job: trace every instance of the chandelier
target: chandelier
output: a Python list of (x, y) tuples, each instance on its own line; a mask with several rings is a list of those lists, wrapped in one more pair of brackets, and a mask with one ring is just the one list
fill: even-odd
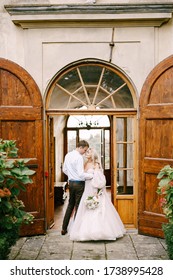
[(85, 121), (81, 120), (80, 122), (79, 120), (79, 127), (86, 127), (88, 130), (92, 128), (97, 127), (99, 126), (99, 122), (97, 120), (93, 121), (92, 120), (88, 121), (87, 120)]
[(68, 120), (67, 127), (84, 128), (88, 129), (88, 130), (93, 128), (108, 127), (110, 126), (110, 121), (108, 117), (109, 116), (103, 115), (79, 115), (77, 116), (73, 115), (75, 116), (70, 116)]

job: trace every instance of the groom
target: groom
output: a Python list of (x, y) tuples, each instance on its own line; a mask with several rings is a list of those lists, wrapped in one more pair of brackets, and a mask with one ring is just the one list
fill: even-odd
[(82, 195), (84, 191), (85, 184), (85, 180), (93, 179), (93, 175), (84, 172), (84, 167), (83, 156), (86, 152), (88, 150), (89, 146), (88, 142), (84, 140), (81, 140), (77, 145), (76, 149), (68, 153), (65, 157), (63, 168), (63, 172), (68, 176), (69, 186), (69, 200), (66, 212), (64, 217), (63, 222), (61, 233), (63, 235), (67, 234), (67, 229), (71, 215), (75, 207), (75, 216), (77, 211)]

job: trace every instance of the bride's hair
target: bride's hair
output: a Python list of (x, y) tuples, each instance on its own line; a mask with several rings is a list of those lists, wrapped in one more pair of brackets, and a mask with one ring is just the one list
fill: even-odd
[(93, 165), (98, 164), (98, 166), (102, 171), (102, 167), (100, 158), (97, 152), (94, 148), (90, 148), (92, 152), (92, 159), (94, 163), (95, 164)]

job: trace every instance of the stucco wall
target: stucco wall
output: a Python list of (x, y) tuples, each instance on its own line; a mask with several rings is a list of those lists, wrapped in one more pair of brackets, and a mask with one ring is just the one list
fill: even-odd
[[(35, 50), (37, 54), (37, 60), (41, 62), (41, 55), (43, 59), (43, 65), (39, 67), (42, 68), (42, 72), (36, 69), (33, 69), (31, 65), (35, 61), (36, 57), (32, 55), (27, 57), (26, 64), (27, 69), (40, 81), (43, 80), (42, 89), (44, 91), (49, 81), (56, 72), (66, 65), (79, 59), (88, 58), (97, 58), (109, 61), (110, 55), (110, 48), (109, 43), (111, 42), (112, 32), (111, 28), (104, 29), (96, 28), (80, 28), (74, 29), (70, 33), (68, 29), (63, 29), (48, 31), (44, 32), (42, 40), (37, 33), (38, 32), (28, 31), (28, 37), (32, 38), (34, 37), (33, 42), (39, 41), (35, 47), (30, 38), (27, 45), (28, 53), (32, 54)], [(139, 91), (142, 84), (146, 76), (155, 64), (155, 49), (154, 28), (117, 28), (114, 35), (115, 41), (115, 45), (112, 56), (112, 62), (124, 70), (133, 81)]]
[[(0, 2), (0, 36), (0, 56), (11, 60), (17, 63), (23, 67), (30, 73), (37, 83), (43, 96), (50, 80), (59, 70), (68, 64), (76, 60), (84, 58), (96, 58), (109, 61), (110, 57), (110, 43), (112, 39), (112, 34), (113, 30), (110, 26), (105, 28), (103, 27), (88, 27), (81, 26), (70, 28), (71, 27), (40, 28), (24, 29), (20, 26), (13, 24), (11, 15), (4, 9), (4, 5), (17, 4), (69, 4), (86, 4), (84, 0), (73, 1), (71, 0), (61, 1), (52, 0), (48, 1), (44, 0), (31, 1), (27, 0), (23, 1), (8, 0)], [(147, 76), (156, 64), (173, 53), (173, 26), (172, 19), (168, 22), (159, 27), (150, 26), (148, 27), (140, 26), (142, 27), (129, 26), (115, 27), (113, 38), (115, 44), (112, 55), (112, 63), (120, 67), (130, 78), (137, 89), (139, 95), (143, 84)], [(120, 3), (150, 3), (150, 1), (111, 1), (97, 0), (97, 4)], [(162, 3), (165, 1), (151, 1), (154, 3)], [(173, 3), (173, 1), (166, 1), (168, 2)]]

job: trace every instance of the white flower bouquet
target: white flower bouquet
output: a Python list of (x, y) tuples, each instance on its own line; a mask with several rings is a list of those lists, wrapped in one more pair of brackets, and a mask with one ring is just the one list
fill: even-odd
[(94, 209), (98, 207), (99, 205), (99, 197), (102, 193), (102, 190), (99, 190), (99, 191), (96, 195), (90, 196), (87, 197), (84, 202), (87, 208), (90, 209)]
[(98, 196), (88, 196), (84, 202), (87, 208), (90, 209), (94, 209), (98, 207), (99, 205), (99, 201)]

